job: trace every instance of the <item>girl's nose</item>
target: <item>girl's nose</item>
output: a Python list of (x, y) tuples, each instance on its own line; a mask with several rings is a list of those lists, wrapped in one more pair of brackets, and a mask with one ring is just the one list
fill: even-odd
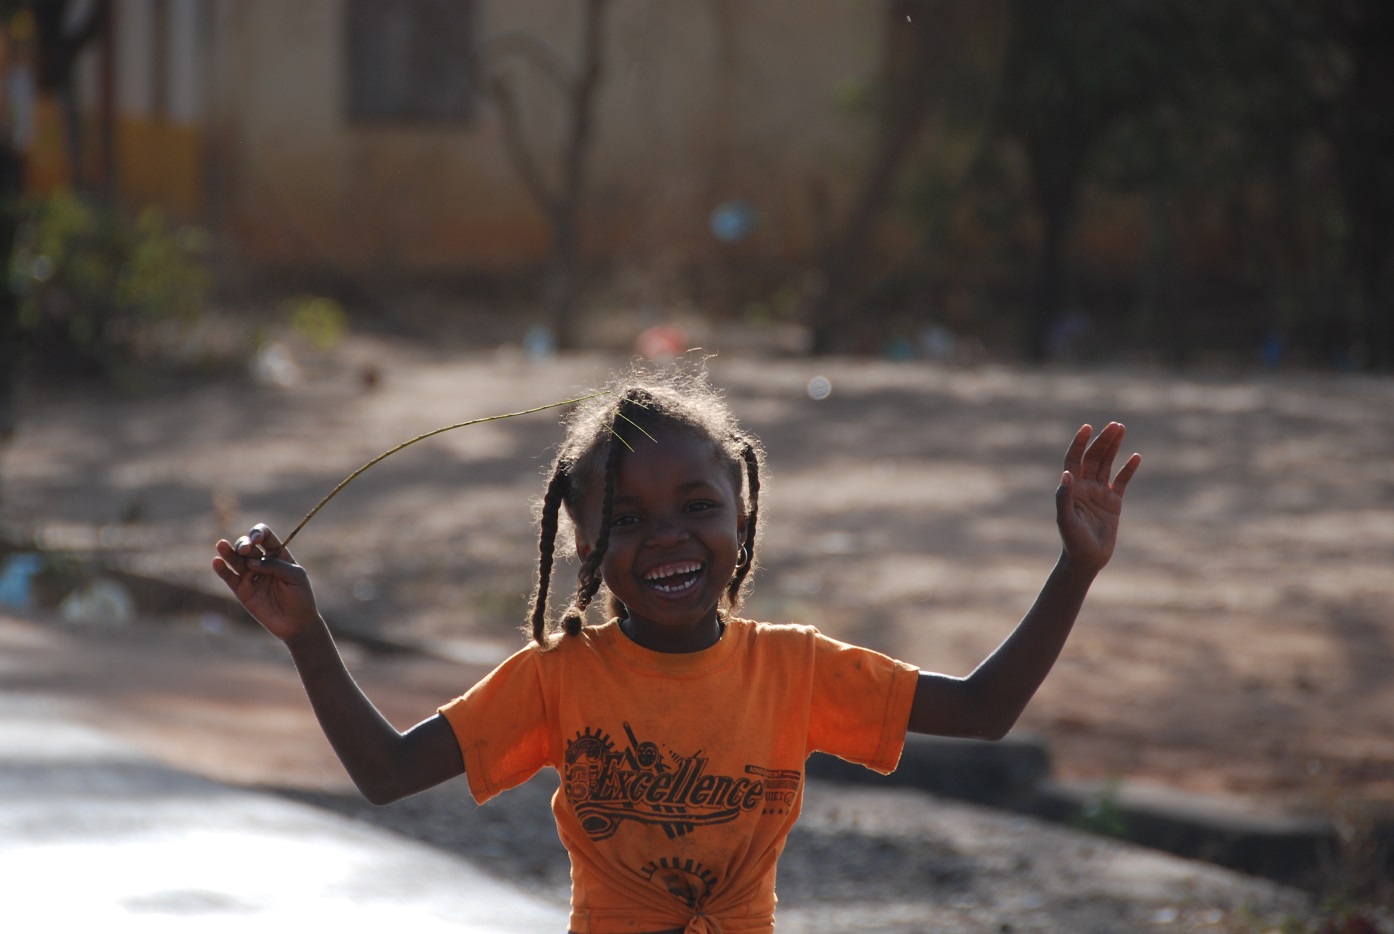
[(687, 530), (679, 523), (670, 519), (660, 517), (655, 521), (649, 536), (651, 542), (660, 545), (667, 545), (679, 542), (688, 537)]

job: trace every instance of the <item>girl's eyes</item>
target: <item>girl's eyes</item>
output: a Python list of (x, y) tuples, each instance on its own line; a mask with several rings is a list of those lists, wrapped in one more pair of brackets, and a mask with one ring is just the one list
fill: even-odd
[[(641, 520), (639, 515), (632, 513), (625, 513), (613, 516), (612, 527), (623, 527), (638, 524)], [(710, 501), (700, 500), (688, 504), (684, 507), (684, 511), (690, 513), (701, 513), (718, 508), (718, 504)]]

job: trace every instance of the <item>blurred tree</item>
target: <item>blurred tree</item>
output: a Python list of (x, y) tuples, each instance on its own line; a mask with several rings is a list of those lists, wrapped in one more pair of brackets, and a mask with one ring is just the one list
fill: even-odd
[[(812, 309), (819, 349), (826, 349), (869, 302), (865, 268), (878, 221), (891, 201), (907, 208), (920, 233), (919, 250), (897, 271), (899, 294), (883, 289), (877, 304), (896, 302), (909, 318), (928, 308), (963, 319), (985, 309), (960, 300), (954, 310), (926, 295), (968, 296), (994, 284), (1014, 293), (1023, 250), (1033, 250), (1034, 270), (1015, 326), (1024, 356), (1040, 360), (1062, 350), (1058, 337), (1083, 309), (1116, 309), (1087, 321), (1096, 341), (1129, 341), (1180, 363), (1205, 350), (1265, 354), (1265, 360), (1394, 367), (1394, 112), (1385, 103), (1394, 79), (1394, 5), (1380, 0), (1258, 0), (1247, 5), (1178, 0), (1169, 3), (1002, 0), (1007, 20), (947, 18), (942, 4), (894, 0), (886, 5), (889, 40), (885, 73), (876, 94), (877, 143), (847, 222), (830, 234), (821, 265), (827, 286)], [(996, 117), (987, 145), (979, 146), (983, 113)], [(991, 334), (995, 325), (981, 319), (949, 322)], [(990, 58), (999, 80), (982, 75)], [(1072, 246), (1081, 224), (1089, 239)]]
[(1136, 0), (1100, 4), (1082, 0), (1060, 0), (1047, 4), (1024, 0), (1010, 0), (1011, 30), (1004, 59), (1000, 116), (1001, 130), (1018, 142), (1025, 156), (1029, 185), (1040, 219), (1040, 244), (1036, 275), (1022, 330), (1023, 350), (1028, 359), (1039, 360), (1048, 356), (1050, 329), (1067, 312), (1070, 300), (1068, 248), (1084, 185), (1100, 143), (1123, 116), (1153, 108), (1161, 97), (1174, 89), (1190, 63), (1176, 54), (1190, 25), (1187, 3), (1157, 4)]
[[(0, 258), (7, 273), (20, 221), (20, 202), (24, 187), (24, 157), (16, 145), (15, 117), (6, 92), (0, 107)], [(11, 437), (16, 427), (14, 393), (21, 348), (18, 299), (8, 273), (0, 282), (0, 445)], [(26, 5), (20, 2), (0, 2), (0, 47), (0, 87), (7, 92), (10, 85), (10, 69), (17, 66), (12, 54), (13, 22)]]
[[(0, 444), (9, 439), (16, 428), (14, 395), (21, 350), (19, 303), (8, 274), (0, 283)], [(0, 257), (5, 262), (0, 268), (8, 272), (9, 259), (13, 250), (20, 221), (20, 198), (23, 190), (24, 164), (21, 156), (10, 143), (10, 136), (0, 128)]]
[(119, 385), (133, 385), (162, 354), (161, 336), (196, 322), (203, 310), (210, 278), (204, 255), (205, 239), (197, 228), (170, 228), (158, 208), (146, 207), (136, 215), (100, 197), (64, 190), (43, 198), (29, 199), (24, 207), (8, 278), (20, 298), (18, 323), (26, 343), (26, 354), (49, 376), (94, 375)]
[[(1196, 206), (1219, 206), (1225, 213), (1228, 247), (1221, 276), (1228, 290), (1260, 305), (1244, 333), (1262, 328), (1282, 353), (1297, 351), (1312, 361), (1351, 367), (1363, 357), (1382, 370), (1394, 367), (1394, 120), (1386, 103), (1394, 76), (1394, 6), (1375, 0), (1272, 0), (1240, 5), (1181, 0), (1169, 6), (1181, 28), (1159, 35), (1169, 59), (1185, 66), (1162, 71), (1149, 106), (1121, 118), (1095, 173), (1114, 186), (1145, 192), (1151, 205), (1152, 249), (1140, 304), (1154, 337), (1167, 341), (1175, 358), (1184, 357), (1202, 330), (1215, 334), (1237, 324), (1213, 319), (1240, 314), (1210, 296), (1208, 313), (1177, 297), (1176, 238), (1202, 239)], [(1192, 267), (1191, 279), (1206, 272)]]
[(86, 166), (82, 127), (82, 116), (75, 75), (75, 66), (79, 55), (90, 42), (104, 34), (110, 19), (110, 0), (29, 0), (36, 27), (39, 59), (38, 82), (39, 89), (56, 94), (62, 107), (70, 176), (75, 188), (84, 188)]
[(852, 312), (861, 261), (872, 241), (875, 226), (894, 189), (902, 167), (917, 138), (934, 95), (941, 57), (932, 54), (934, 40), (940, 33), (935, 0), (889, 0), (885, 5), (886, 46), (882, 74), (875, 92), (877, 131), (873, 151), (859, 183), (847, 218), (830, 236), (819, 260), (822, 287), (812, 301), (808, 314), (813, 353), (831, 353)]
[[(543, 309), (559, 347), (575, 347), (579, 340), (581, 232), (587, 163), (594, 130), (595, 101), (603, 74), (605, 26), (609, 0), (586, 0), (582, 14), (580, 59), (574, 68), (534, 35), (516, 31), (490, 40), (480, 51), (489, 92), (497, 108), (507, 151), (519, 178), (548, 219), (551, 229), (551, 243), (542, 286)], [(508, 70), (510, 64), (526, 63), (553, 84), (564, 99), (567, 128), (554, 181), (550, 180), (525, 132), (517, 98), (516, 80)]]
[[(1137, 198), (1142, 205), (1140, 237), (1143, 247), (1137, 272), (1130, 336), (1182, 363), (1201, 345), (1224, 338), (1260, 342), (1259, 330), (1275, 332), (1290, 324), (1304, 266), (1311, 262), (1303, 238), (1304, 215), (1298, 177), (1302, 147), (1312, 134), (1302, 73), (1292, 58), (1291, 33), (1272, 3), (1233, 5), (1194, 0), (1176, 0), (1162, 17), (1141, 22), (1134, 60), (1144, 62), (1151, 86), (1137, 93), (1098, 140), (1087, 174), (1089, 183), (1106, 198)], [(1234, 306), (1236, 294), (1255, 307), (1239, 314)], [(1207, 279), (1209, 292), (1200, 300), (1194, 290)], [(1218, 216), (1225, 236), (1214, 236)]]
[(1315, 26), (1308, 46), (1319, 124), (1333, 147), (1338, 184), (1347, 213), (1346, 250), (1360, 308), (1363, 339), (1372, 366), (1384, 370), (1394, 369), (1394, 108), (1389, 104), (1394, 93), (1394, 5), (1385, 0), (1325, 0), (1315, 5)]
[[(932, 55), (939, 64), (935, 93), (935, 108), (906, 169), (896, 209), (913, 226), (918, 240), (899, 268), (887, 275), (878, 288), (887, 299), (899, 295), (903, 311), (890, 326), (902, 338), (918, 341), (942, 328), (941, 338), (953, 332), (983, 333), (992, 327), (972, 297), (988, 278), (1011, 239), (1004, 220), (1021, 215), (1020, 204), (987, 204), (983, 197), (987, 147), (993, 142), (990, 116), (997, 108), (1007, 27), (1006, 3), (1000, 2), (941, 5), (936, 20), (939, 37)], [(927, 349), (938, 356), (952, 351), (950, 344)]]
[(1014, 29), (1004, 64), (1002, 126), (1024, 152), (1029, 184), (1041, 220), (1038, 268), (1023, 324), (1024, 351), (1032, 360), (1048, 356), (1050, 329), (1071, 303), (1069, 241), (1086, 185), (1099, 185), (1107, 196), (1140, 195), (1146, 204), (1146, 249), (1138, 282), (1136, 334), (1177, 360), (1190, 356), (1200, 340), (1260, 343), (1268, 333), (1283, 347), (1302, 342), (1311, 359), (1350, 365), (1362, 347), (1372, 366), (1394, 368), (1394, 117), (1387, 103), (1394, 76), (1394, 6), (1381, 0), (1266, 0), (1250, 4), (1213, 4), (1206, 0), (1098, 5), (1068, 1), (1047, 5), (1011, 0)]

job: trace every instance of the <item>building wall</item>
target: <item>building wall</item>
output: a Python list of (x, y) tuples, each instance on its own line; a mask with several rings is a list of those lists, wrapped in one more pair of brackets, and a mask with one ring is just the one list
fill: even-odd
[[(467, 123), (435, 125), (353, 123), (346, 118), (343, 0), (182, 0), (200, 6), (209, 38), (205, 162), (212, 200), (206, 209), (255, 259), (380, 272), (501, 270), (535, 263), (546, 251), (548, 228), (507, 158), (497, 114), (485, 101)], [(593, 251), (642, 264), (665, 252), (711, 249), (707, 218), (714, 206), (730, 198), (749, 198), (761, 218), (750, 248), (783, 255), (808, 250), (813, 238), (808, 192), (816, 184), (844, 194), (865, 146), (866, 124), (838, 109), (839, 92), (848, 81), (867, 81), (879, 60), (879, 5), (874, 1), (810, 3), (787, 0), (743, 4), (721, 0), (614, 0), (607, 34), (607, 69), (598, 101), (587, 243)], [(478, 31), (485, 42), (520, 31), (542, 41), (569, 63), (577, 59), (582, 4), (568, 0), (493, 0), (479, 4)], [(534, 71), (519, 72), (519, 97), (530, 135), (554, 167), (565, 114), (555, 90)]]
[(209, 194), (205, 175), (207, 64), (209, 57), (205, 0), (126, 0), (114, 6), (114, 134), (116, 188), (124, 198), (136, 203), (154, 203), (165, 207), (176, 217), (190, 219), (202, 217), (207, 207)]
[[(444, 123), (352, 121), (348, 116), (346, 0), (124, 0), (116, 4), (110, 43), (92, 42), (79, 62), (87, 179), (105, 181), (104, 118), (110, 116), (113, 188), (131, 204), (159, 203), (178, 219), (199, 219), (222, 231), (253, 260), (359, 271), (444, 273), (518, 269), (537, 263), (547, 252), (549, 226), (508, 157), (498, 114), (483, 94), (469, 119)], [(641, 267), (722, 251), (707, 227), (718, 204), (740, 198), (754, 205), (758, 224), (739, 248), (752, 256), (806, 256), (818, 238), (810, 192), (845, 198), (866, 148), (869, 123), (838, 104), (850, 84), (869, 81), (881, 58), (881, 0), (760, 0), (612, 0), (590, 162), (585, 243), (594, 254)], [(556, 179), (567, 117), (560, 90), (538, 69), (504, 51), (521, 35), (571, 67), (579, 57), (582, 4), (576, 0), (477, 0), (477, 44), (513, 82), (529, 139), (548, 178)], [(29, 184), (40, 192), (71, 179), (57, 101), (38, 100)]]

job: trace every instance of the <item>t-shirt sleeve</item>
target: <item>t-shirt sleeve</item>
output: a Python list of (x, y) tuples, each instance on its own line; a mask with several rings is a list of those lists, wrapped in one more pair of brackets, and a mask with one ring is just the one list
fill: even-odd
[(542, 687), (537, 648), (529, 646), (517, 652), (463, 695), (438, 709), (453, 728), (461, 750), (466, 775), (472, 796), (478, 804), (497, 794), (528, 780), (548, 762), (549, 750), (546, 701)]
[(822, 751), (886, 774), (896, 769), (904, 745), (919, 669), (874, 651), (819, 635), (815, 639), (809, 733), (809, 751)]

